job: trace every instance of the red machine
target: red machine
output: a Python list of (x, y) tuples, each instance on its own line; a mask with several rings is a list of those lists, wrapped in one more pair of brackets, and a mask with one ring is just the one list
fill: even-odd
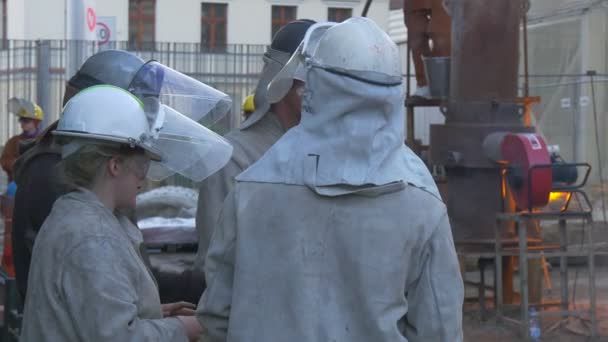
[(508, 163), (507, 180), (518, 208), (523, 209), (528, 209), (547, 206), (552, 188), (553, 178), (553, 171), (551, 167), (551, 158), (544, 139), (540, 135), (533, 133), (512, 133), (504, 136), (500, 147), (503, 160)]

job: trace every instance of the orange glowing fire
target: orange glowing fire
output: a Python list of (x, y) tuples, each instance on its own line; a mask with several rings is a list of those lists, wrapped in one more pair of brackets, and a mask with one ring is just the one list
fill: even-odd
[(568, 200), (571, 195), (571, 193), (567, 192), (551, 192), (549, 196), (549, 201), (552, 202), (564, 202)]
[(568, 204), (570, 201), (572, 194), (571, 192), (551, 192), (549, 196), (549, 204), (553, 207), (559, 206), (561, 211), (563, 211), (567, 210)]

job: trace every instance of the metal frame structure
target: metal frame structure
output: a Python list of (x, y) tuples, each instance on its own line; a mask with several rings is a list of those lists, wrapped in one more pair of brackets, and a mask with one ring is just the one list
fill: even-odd
[[(574, 164), (558, 164), (536, 165), (528, 170), (528, 180), (536, 170), (557, 167), (582, 167), (586, 168), (583, 178), (577, 185), (558, 185), (553, 187), (554, 191), (568, 194), (565, 203), (560, 210), (543, 211), (532, 208), (530, 203), (527, 209), (517, 212), (503, 212), (496, 215), (494, 260), (495, 264), (495, 288), (496, 314), (497, 324), (503, 321), (520, 325), (522, 338), (528, 335), (529, 329), (529, 314), (528, 271), (528, 260), (534, 258), (555, 257), (560, 259), (560, 284), (561, 300), (557, 304), (562, 308), (558, 311), (538, 311), (539, 317), (547, 316), (578, 317), (582, 314), (589, 314), (591, 322), (591, 336), (595, 337), (597, 333), (595, 269), (595, 257), (597, 253), (595, 249), (592, 226), (586, 233), (586, 241), (578, 251), (568, 250), (567, 229), (567, 222), (573, 220), (581, 220), (586, 223), (592, 223), (592, 207), (588, 197), (582, 189), (586, 184), (592, 167), (587, 163), (578, 163)], [(568, 267), (567, 263), (569, 257), (587, 257), (589, 272), (589, 310), (570, 309)], [(505, 304), (503, 298), (503, 270), (502, 259), (506, 256), (517, 256), (519, 260), (519, 283), (520, 303), (514, 305), (519, 306), (520, 312), (519, 320), (510, 318), (503, 315), (504, 308), (511, 305)], [(526, 220), (544, 221), (549, 220), (558, 221), (560, 241), (559, 247), (541, 244), (537, 245), (528, 238)], [(517, 247), (504, 249), (503, 230), (511, 223), (515, 223), (517, 231)], [(570, 209), (571, 200), (574, 195), (583, 201), (579, 208), (574, 210)], [(556, 305), (555, 303), (540, 303), (541, 307)], [(533, 187), (531, 181), (528, 185), (530, 192)]]

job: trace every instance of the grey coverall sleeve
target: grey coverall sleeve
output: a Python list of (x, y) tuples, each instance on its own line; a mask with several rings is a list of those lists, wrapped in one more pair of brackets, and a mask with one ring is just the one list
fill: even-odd
[(406, 288), (406, 295), (409, 309), (406, 318), (406, 324), (405, 335), (409, 342), (426, 341), (448, 342), (462, 341), (463, 337), (462, 324), (462, 308), (464, 297), (464, 288), (447, 213), (444, 214), (422, 251), (418, 278)]
[(67, 257), (62, 268), (59, 280), (59, 295), (63, 297), (74, 328), (80, 340), (85, 341), (135, 342), (154, 341), (188, 342), (181, 322), (177, 318), (139, 319), (137, 304), (140, 299), (138, 295), (139, 281), (136, 261), (125, 258), (127, 251), (121, 252), (121, 244), (107, 237), (89, 239), (75, 248)]
[(213, 235), (205, 263), (205, 275), (208, 286), (202, 296), (197, 309), (197, 317), (202, 326), (206, 328), (201, 340), (207, 342), (223, 342), (227, 341), (227, 335), (232, 297), (233, 281), (235, 258), (236, 223), (235, 195), (232, 191), (227, 198), (218, 226)]
[(234, 187), (234, 177), (239, 174), (242, 170), (232, 159), (224, 168), (206, 179), (201, 183), (197, 207), (196, 222), (196, 228), (199, 235), (199, 241), (197, 254), (194, 265), (196, 271), (203, 272), (206, 256), (213, 233), (216, 228), (220, 214), (227, 196)]

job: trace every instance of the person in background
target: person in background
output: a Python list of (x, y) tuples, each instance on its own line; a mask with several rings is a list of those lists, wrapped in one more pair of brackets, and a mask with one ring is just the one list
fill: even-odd
[[(57, 173), (57, 166), (61, 160), (61, 147), (56, 143), (52, 132), (57, 127), (58, 121), (52, 124), (29, 146), (15, 164), (16, 181), (18, 185), (13, 214), (13, 232), (12, 237), (17, 288), (22, 299), (26, 299), (29, 269), (34, 242), (42, 224), (49, 214), (55, 200), (69, 191)], [(145, 61), (132, 53), (121, 50), (104, 50), (89, 57), (74, 76), (67, 81), (63, 100), (64, 104), (81, 91), (95, 85), (113, 85), (132, 92), (139, 91), (136, 95), (143, 101), (144, 95), (149, 97), (170, 96), (167, 92), (184, 95), (178, 102), (188, 108), (204, 107), (209, 109), (209, 104), (190, 97), (193, 91), (220, 92), (185, 75), (153, 61)], [(145, 246), (142, 243), (140, 252), (156, 279), (162, 303), (169, 303), (185, 301), (195, 303), (200, 297), (200, 289), (204, 283), (203, 274), (195, 274), (188, 269), (182, 273), (167, 272), (150, 264)], [(223, 113), (231, 102), (227, 96), (220, 98), (218, 94), (217, 113)], [(163, 79), (176, 81), (175, 86), (164, 83), (156, 84)], [(135, 224), (136, 220), (134, 209), (128, 216)], [(146, 92), (151, 94), (141, 94), (143, 88)], [(208, 115), (217, 119), (216, 115)]]
[(22, 132), (12, 137), (6, 142), (0, 158), (0, 164), (2, 168), (7, 174), (9, 183), (14, 180), (14, 164), (20, 154), (20, 144), (26, 140), (34, 139), (38, 136), (41, 122), (45, 118), (42, 109), (36, 104), (25, 99), (11, 98), (8, 102), (8, 111), (18, 117)]
[[(56, 172), (57, 166), (61, 159), (61, 149), (54, 141), (51, 132), (58, 126), (56, 121), (25, 147), (22, 154), (16, 162), (14, 171), (17, 188), (13, 213), (13, 230), (12, 239), (16, 280), (18, 290), (22, 299), (26, 297), (27, 284), (32, 250), (36, 236), (42, 224), (51, 211), (52, 206), (56, 199), (69, 191), (62, 183)], [(146, 62), (132, 53), (120, 50), (106, 50), (89, 57), (78, 71), (66, 84), (63, 100), (64, 106), (75, 94), (88, 87), (101, 84), (112, 85), (127, 89), (136, 73)]]
[[(194, 305), (187, 303), (161, 304), (156, 284), (140, 253), (140, 247), (143, 241), (142, 233), (124, 213), (135, 208), (137, 194), (147, 178), (157, 181), (177, 173), (194, 181), (200, 181), (220, 168), (229, 160), (233, 148), (219, 136), (197, 123), (202, 117), (190, 117), (163, 103), (175, 103), (157, 91), (164, 89), (164, 82), (173, 71), (153, 62), (144, 66), (146, 74), (127, 90), (114, 86), (100, 85), (87, 88), (76, 95), (66, 104), (54, 134), (61, 149), (61, 167), (63, 179), (70, 191), (55, 202), (35, 241), (24, 312), (21, 341), (96, 341), (101, 342), (162, 341), (181, 342), (197, 340), (202, 328), (193, 316)], [(208, 86), (192, 90), (192, 98), (206, 98), (209, 111), (229, 111), (217, 107), (225, 95)], [(148, 84), (149, 80), (160, 84)]]
[[(225, 137), (234, 146), (234, 152), (230, 161), (224, 168), (204, 181), (200, 185), (196, 222), (196, 228), (199, 234), (198, 251), (193, 271), (202, 274), (209, 243), (215, 229), (224, 200), (233, 187), (235, 177), (255, 162), (289, 129), (298, 123), (300, 119), (300, 96), (301, 84), (296, 84), (280, 99), (271, 104), (267, 97), (267, 88), (269, 83), (287, 62), (295, 51), (309, 28), (315, 23), (311, 20), (301, 19), (289, 23), (280, 29), (275, 35), (270, 46), (264, 56), (264, 67), (254, 95), (254, 104), (255, 110), (240, 127), (229, 132)], [(204, 287), (199, 290), (203, 292)]]

